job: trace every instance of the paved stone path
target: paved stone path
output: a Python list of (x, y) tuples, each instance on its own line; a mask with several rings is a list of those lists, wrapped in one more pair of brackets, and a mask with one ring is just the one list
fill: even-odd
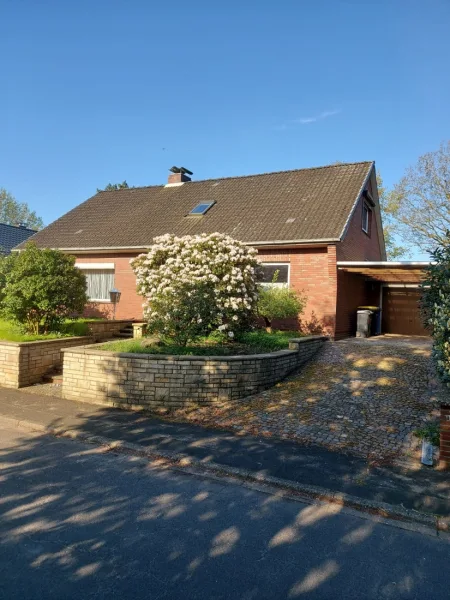
[(352, 339), (327, 343), (320, 354), (297, 375), (288, 379), (269, 390), (229, 406), (218, 408), (211, 407), (194, 411), (178, 411), (172, 418), (219, 428), (231, 429), (236, 432), (295, 440), (304, 443), (318, 444), (333, 450), (343, 451), (362, 456), (375, 463), (390, 462), (394, 459), (406, 459), (418, 450), (417, 440), (411, 433), (430, 420), (436, 420), (438, 415), (438, 394), (442, 393), (434, 377), (430, 359), (431, 343), (428, 339), (384, 336), (370, 340)]

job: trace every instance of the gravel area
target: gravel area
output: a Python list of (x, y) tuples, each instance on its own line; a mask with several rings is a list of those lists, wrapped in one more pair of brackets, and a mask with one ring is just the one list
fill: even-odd
[(44, 395), (58, 397), (62, 396), (62, 383), (38, 383), (28, 387), (20, 388), (20, 391), (33, 394)]

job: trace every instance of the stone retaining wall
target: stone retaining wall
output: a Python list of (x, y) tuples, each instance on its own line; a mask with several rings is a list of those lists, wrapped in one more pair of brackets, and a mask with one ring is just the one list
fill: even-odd
[(95, 320), (91, 321), (86, 322), (93, 337), (97, 340), (103, 340), (112, 338), (113, 336), (126, 326), (132, 324), (134, 320)]
[(63, 397), (88, 402), (129, 407), (142, 407), (151, 409), (174, 408), (198, 404), (202, 405), (239, 399), (270, 387), (297, 369), (315, 354), (327, 338), (319, 335), (290, 340), (289, 349), (266, 354), (218, 357), (171, 356), (129, 353), (120, 353), (101, 351), (95, 346), (68, 349), (64, 351)]
[(39, 382), (44, 374), (48, 372), (52, 367), (61, 367), (63, 358), (62, 349), (94, 341), (92, 337), (85, 336), (83, 337), (62, 338), (51, 340), (45, 340), (30, 342), (12, 342), (0, 341), (0, 386), (15, 388), (19, 388)]

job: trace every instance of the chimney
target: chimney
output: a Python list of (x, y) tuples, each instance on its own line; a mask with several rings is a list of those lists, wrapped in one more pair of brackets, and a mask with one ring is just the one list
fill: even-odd
[(174, 166), (170, 169), (171, 173), (168, 178), (168, 184), (180, 184), (191, 181), (190, 175), (193, 175), (193, 172), (183, 167), (178, 167)]

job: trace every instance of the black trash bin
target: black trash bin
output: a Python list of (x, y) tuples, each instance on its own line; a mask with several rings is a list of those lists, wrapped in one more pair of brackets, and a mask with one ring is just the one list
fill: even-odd
[(374, 311), (367, 309), (357, 309), (357, 322), (356, 337), (365, 338), (370, 337), (371, 333), (372, 317)]
[(371, 331), (372, 335), (380, 335), (381, 333), (381, 311), (380, 307), (373, 307), (375, 308), (371, 309), (373, 311), (372, 322)]
[[(381, 311), (380, 307), (376, 306), (358, 306), (358, 311), (368, 310), (372, 313), (371, 318), (371, 322), (369, 328), (369, 335), (372, 336), (381, 335)], [(367, 336), (357, 336), (360, 337), (369, 337)]]

